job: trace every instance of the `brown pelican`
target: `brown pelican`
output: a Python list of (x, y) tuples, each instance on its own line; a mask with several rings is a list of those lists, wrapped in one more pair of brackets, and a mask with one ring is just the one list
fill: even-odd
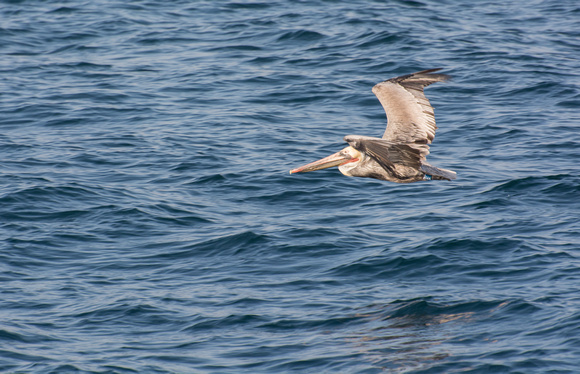
[(440, 69), (431, 69), (389, 79), (375, 85), (372, 91), (378, 98), (386, 113), (388, 121), (387, 126), (382, 138), (353, 135), (348, 135), (343, 138), (350, 145), (335, 154), (289, 171), (290, 173), (307, 172), (337, 166), (342, 174), (347, 176), (366, 177), (401, 183), (407, 183), (425, 180), (452, 180), (456, 178), (456, 172), (435, 167), (426, 162), (426, 157), (429, 153), (429, 145), (434, 139), (436, 127), (433, 109), (424, 93), (424, 88), (431, 84), (449, 79), (448, 75), (437, 73)]

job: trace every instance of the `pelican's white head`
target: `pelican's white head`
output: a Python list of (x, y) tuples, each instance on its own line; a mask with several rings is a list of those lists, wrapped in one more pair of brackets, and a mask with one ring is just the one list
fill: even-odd
[(340, 172), (344, 175), (349, 176), (353, 175), (349, 172), (355, 168), (363, 161), (366, 156), (364, 153), (362, 153), (351, 146), (349, 146), (338, 152), (345, 155), (348, 159), (344, 162), (340, 164), (338, 168)]

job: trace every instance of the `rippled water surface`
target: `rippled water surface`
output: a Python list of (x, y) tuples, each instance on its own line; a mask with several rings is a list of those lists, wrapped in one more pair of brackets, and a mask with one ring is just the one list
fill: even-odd
[[(49, 2), (26, 0), (0, 4), (0, 372), (13, 373), (578, 373), (580, 365), (580, 136), (580, 4), (571, 0), (515, 2), (493, 1), (189, 1), (160, 2), (103, 0)], [(402, 74), (439, 66), (454, 79), (425, 90), (435, 108), (439, 129), (428, 160), (435, 165), (457, 171), (458, 180), (403, 184), (343, 176), (335, 169), (289, 176), (288, 170), (340, 150), (346, 134), (381, 136), (387, 120), (371, 89), (375, 83)]]

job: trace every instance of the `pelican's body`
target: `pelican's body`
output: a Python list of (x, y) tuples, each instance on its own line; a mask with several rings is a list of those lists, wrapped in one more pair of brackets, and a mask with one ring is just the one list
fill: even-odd
[(325, 158), (292, 170), (289, 173), (314, 171), (337, 165), (341, 173), (347, 176), (366, 177), (400, 183), (407, 183), (435, 179), (451, 180), (456, 178), (456, 172), (431, 166), (426, 161), (430, 144), (434, 139), (436, 127), (433, 109), (423, 92), (424, 87), (436, 82), (448, 80), (448, 75), (433, 73), (441, 69), (432, 69), (390, 79), (375, 85), (372, 90), (382, 104), (388, 119), (387, 129), (381, 138), (352, 135), (343, 137), (349, 146), (338, 152)]

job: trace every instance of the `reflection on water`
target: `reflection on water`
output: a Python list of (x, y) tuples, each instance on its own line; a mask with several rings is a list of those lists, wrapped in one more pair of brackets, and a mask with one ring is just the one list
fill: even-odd
[(462, 346), (450, 343), (461, 343), (461, 330), (469, 330), (469, 326), (477, 321), (488, 317), (494, 312), (508, 304), (508, 301), (487, 303), (477, 302), (470, 302), (454, 304), (438, 304), (426, 298), (403, 301), (395, 301), (386, 305), (376, 305), (368, 306), (366, 311), (356, 315), (368, 320), (367, 328), (358, 332), (349, 338), (349, 342), (354, 345), (359, 353), (363, 353), (373, 365), (395, 372), (405, 372), (409, 370), (427, 369), (435, 363), (452, 356), (455, 348)]

